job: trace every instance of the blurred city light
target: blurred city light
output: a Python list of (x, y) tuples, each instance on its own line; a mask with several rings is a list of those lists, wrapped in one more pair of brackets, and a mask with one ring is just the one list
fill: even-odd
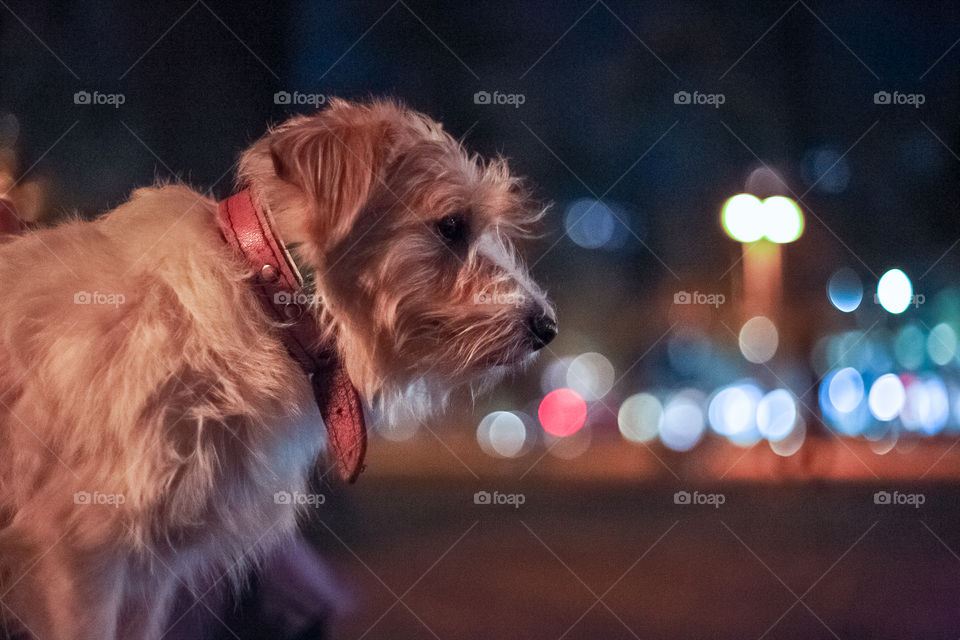
[(723, 205), (721, 219), (724, 229), (731, 238), (744, 243), (754, 242), (764, 237), (777, 244), (792, 242), (799, 238), (803, 230), (803, 216), (797, 204), (792, 200), (784, 196), (772, 196), (762, 201), (754, 195), (742, 193), (729, 198)]
[(870, 412), (876, 419), (885, 422), (895, 419), (902, 411), (906, 398), (904, 387), (900, 379), (894, 374), (887, 373), (875, 380), (869, 391), (868, 400)]
[(587, 404), (583, 397), (574, 390), (567, 388), (561, 388), (550, 392), (544, 397), (539, 406), (538, 413), (539, 420), (544, 430), (551, 435), (559, 437), (567, 437), (579, 431), (584, 425), (587, 414)]
[(770, 440), (780, 440), (787, 436), (795, 426), (798, 415), (796, 402), (792, 394), (784, 389), (776, 389), (765, 395), (758, 404), (756, 421), (759, 432), (766, 438)]
[(659, 431), (661, 442), (667, 447), (676, 451), (687, 451), (693, 448), (699, 441), (703, 435), (705, 428), (705, 422), (702, 407), (702, 396), (699, 392), (692, 390), (685, 390), (677, 393), (667, 402), (660, 425)]
[(794, 427), (786, 436), (781, 439), (771, 440), (768, 441), (769, 446), (774, 453), (780, 456), (787, 457), (791, 456), (798, 452), (804, 443), (806, 436), (806, 426), (802, 418), (798, 418)]
[(912, 284), (906, 274), (901, 269), (891, 269), (884, 273), (878, 282), (877, 291), (877, 300), (886, 311), (893, 314), (899, 314), (905, 311), (910, 305), (913, 294)]
[(520, 417), (508, 411), (495, 411), (483, 418), (478, 427), (477, 434), (477, 440), (483, 450), (490, 455), (511, 458), (518, 456), (522, 452), (527, 439), (526, 427)]
[(846, 155), (831, 147), (822, 147), (806, 153), (802, 162), (804, 177), (811, 187), (821, 192), (833, 194), (841, 193), (847, 189), (851, 172)]
[(844, 267), (835, 272), (831, 277), (828, 284), (828, 295), (831, 302), (837, 309), (845, 313), (851, 312), (857, 309), (862, 301), (863, 293), (863, 287), (860, 279), (854, 270), (848, 267)]
[(609, 392), (615, 380), (615, 371), (613, 366), (607, 358), (598, 353), (585, 353), (574, 358), (567, 369), (566, 376), (566, 386), (580, 394), (587, 401), (599, 400)]
[(764, 225), (761, 200), (755, 196), (748, 194), (738, 194), (728, 199), (723, 206), (722, 213), (722, 224), (729, 236), (738, 241), (744, 243), (757, 241), (764, 236)]
[(709, 402), (707, 415), (710, 426), (716, 433), (729, 437), (744, 435), (755, 428), (755, 420), (757, 405), (762, 396), (762, 392), (755, 385), (747, 383), (741, 383), (722, 388), (713, 397)]
[(750, 362), (759, 364), (769, 361), (776, 353), (779, 340), (777, 329), (771, 320), (764, 316), (757, 316), (748, 320), (741, 329), (739, 336), (739, 348), (744, 357)]
[(632, 216), (614, 205), (610, 205), (591, 198), (581, 198), (571, 203), (567, 209), (564, 219), (565, 231), (572, 241), (580, 247), (588, 249), (615, 249), (625, 245), (629, 231), (625, 224)]
[(944, 366), (953, 361), (957, 354), (957, 350), (958, 342), (957, 335), (953, 328), (947, 323), (940, 323), (933, 327), (927, 339), (926, 348), (931, 361), (940, 366)]
[(923, 365), (926, 353), (925, 344), (925, 337), (922, 330), (916, 324), (908, 324), (900, 329), (893, 342), (893, 349), (894, 355), (899, 365), (908, 370), (917, 370)]
[(659, 432), (663, 411), (660, 401), (654, 396), (648, 393), (638, 393), (627, 398), (622, 404), (618, 412), (618, 426), (623, 437), (632, 442), (648, 442), (656, 438)]
[(836, 410), (841, 413), (850, 413), (863, 401), (865, 389), (861, 374), (855, 368), (847, 367), (832, 374), (827, 380), (827, 396), (829, 401)]
[(762, 211), (765, 221), (765, 236), (773, 242), (780, 244), (793, 242), (801, 236), (804, 224), (803, 216), (798, 205), (792, 199), (782, 196), (773, 196), (764, 200)]

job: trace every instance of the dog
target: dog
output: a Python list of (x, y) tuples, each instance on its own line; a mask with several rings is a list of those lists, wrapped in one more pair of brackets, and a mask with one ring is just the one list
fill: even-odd
[[(250, 567), (296, 532), (297, 500), (278, 500), (276, 496), (305, 494), (311, 468), (330, 443), (319, 424), (308, 377), (288, 346), (291, 323), (307, 324), (376, 420), (420, 420), (436, 414), (458, 388), (478, 393), (530, 359), (557, 334), (555, 310), (519, 260), (514, 244), (528, 236), (544, 212), (503, 159), (485, 160), (470, 154), (435, 121), (392, 100), (353, 102), (336, 99), (316, 114), (294, 117), (270, 131), (240, 156), (238, 179), (293, 267), (303, 274), (301, 317), (276, 319), (256, 288), (261, 274), (224, 239), (220, 203), (179, 183), (135, 190), (129, 201), (93, 221), (71, 220), (0, 244), (0, 445), (7, 458), (0, 470), (0, 606), (7, 631), (47, 640), (158, 638), (166, 632), (175, 591), (213, 582), (239, 584)], [(314, 394), (320, 399), (324, 370), (313, 373)]]

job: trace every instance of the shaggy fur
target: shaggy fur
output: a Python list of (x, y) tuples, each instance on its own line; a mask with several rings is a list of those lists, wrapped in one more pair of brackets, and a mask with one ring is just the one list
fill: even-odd
[[(45, 640), (159, 638), (169, 626), (168, 611), (175, 590), (205, 581), (236, 582), (257, 558), (295, 530), (296, 505), (275, 503), (276, 491), (305, 492), (308, 471), (323, 447), (323, 433), (306, 377), (286, 352), (249, 286), (250, 270), (234, 256), (216, 228), (216, 202), (181, 185), (136, 190), (129, 201), (94, 222), (72, 221), (0, 244), (0, 448), (6, 457), (0, 471), (0, 605), (5, 626)], [(362, 104), (337, 101), (310, 117), (295, 117), (267, 134), (241, 157), (240, 187), (250, 187), (271, 213), (281, 239), (294, 250), (312, 286), (312, 309), (328, 340), (335, 342), (364, 400), (384, 413), (424, 415), (441, 405), (452, 388), (487, 383), (508, 367), (526, 360), (543, 343), (529, 338), (530, 317), (552, 317), (553, 311), (513, 254), (512, 242), (540, 217), (503, 161), (485, 162), (469, 154), (436, 123), (391, 101)]]

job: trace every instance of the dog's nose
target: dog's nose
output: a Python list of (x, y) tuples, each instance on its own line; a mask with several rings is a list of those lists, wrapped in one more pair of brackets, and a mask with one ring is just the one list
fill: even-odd
[(534, 350), (539, 350), (551, 342), (556, 336), (558, 332), (558, 328), (555, 320), (546, 314), (539, 313), (528, 317), (528, 327), (530, 334), (530, 342)]

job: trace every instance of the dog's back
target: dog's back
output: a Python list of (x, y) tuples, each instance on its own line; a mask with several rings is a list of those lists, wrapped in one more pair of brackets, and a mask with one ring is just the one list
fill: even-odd
[[(308, 393), (305, 381), (268, 329), (268, 323), (217, 231), (212, 201), (184, 187), (172, 186), (137, 191), (131, 200), (96, 222), (72, 221), (0, 244), (0, 279), (5, 291), (0, 313), (0, 446), (9, 455), (0, 475), (0, 575), (23, 625), (43, 637), (109, 637), (119, 617), (121, 637), (151, 637), (174, 587), (219, 564), (225, 570), (293, 527), (293, 511), (280, 505), (270, 512), (272, 492), (299, 486), (319, 445), (319, 430), (298, 424), (294, 414)], [(147, 593), (160, 600), (136, 604)]]

